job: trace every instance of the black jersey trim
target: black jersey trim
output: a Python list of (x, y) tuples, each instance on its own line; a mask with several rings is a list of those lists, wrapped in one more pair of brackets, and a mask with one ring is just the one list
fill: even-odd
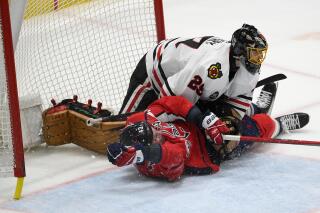
[(165, 48), (172, 42), (178, 39), (180, 37), (176, 37), (178, 38), (175, 38), (167, 42), (164, 47)]
[(153, 61), (157, 60), (156, 59), (156, 56), (157, 50), (160, 44), (158, 44), (155, 48), (153, 52)]
[(177, 96), (175, 94), (171, 89), (168, 82), (167, 83), (167, 79), (164, 83), (165, 83), (165, 85), (171, 96)]
[(238, 95), (240, 96), (236, 96), (247, 100), (248, 100), (252, 101), (252, 97), (245, 96), (243, 95)]
[(152, 79), (151, 82), (153, 88), (157, 94), (160, 94), (160, 92), (156, 86), (156, 85), (153, 81)]
[(161, 65), (162, 58), (162, 54), (159, 59), (158, 68), (160, 74), (164, 82), (164, 83), (166, 86), (168, 90), (168, 92), (169, 92), (171, 96), (175, 96), (175, 94), (171, 89), (169, 84), (167, 80), (167, 77), (166, 77)]

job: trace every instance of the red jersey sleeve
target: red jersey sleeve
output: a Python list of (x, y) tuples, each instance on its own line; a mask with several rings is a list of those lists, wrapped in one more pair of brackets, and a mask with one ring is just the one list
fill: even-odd
[(190, 101), (185, 98), (181, 96), (167, 96), (160, 99), (159, 99), (151, 104), (148, 108), (151, 112), (151, 113), (157, 117), (161, 116), (162, 119), (159, 119), (163, 122), (168, 122), (176, 120), (179, 118), (185, 119), (193, 105)]

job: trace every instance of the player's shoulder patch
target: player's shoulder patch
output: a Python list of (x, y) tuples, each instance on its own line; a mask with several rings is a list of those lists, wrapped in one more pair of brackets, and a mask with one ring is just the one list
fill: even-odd
[(212, 79), (214, 79), (221, 78), (223, 75), (221, 69), (221, 63), (218, 62), (215, 64), (210, 65), (209, 69), (208, 67), (208, 77)]

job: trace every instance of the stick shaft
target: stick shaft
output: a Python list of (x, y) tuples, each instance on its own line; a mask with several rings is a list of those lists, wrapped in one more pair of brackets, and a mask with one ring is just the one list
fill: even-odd
[(100, 124), (101, 122), (105, 122), (122, 121), (126, 121), (126, 120), (129, 116), (139, 112), (130, 112), (128, 113), (121, 114), (115, 115), (111, 115), (106, 117), (96, 118), (89, 118), (86, 122), (87, 126), (92, 126), (96, 124)]
[(266, 84), (271, 83), (269, 82), (274, 82), (282, 80), (288, 78), (283, 74), (277, 74), (272, 76), (271, 76), (261, 80), (257, 83), (256, 88), (257, 88)]
[(301, 140), (287, 139), (266, 138), (265, 138), (249, 136), (228, 135), (227, 135), (225, 135), (223, 136), (224, 140), (243, 141), (257, 142), (260, 143), (267, 143), (286, 144), (303, 145), (316, 146), (320, 146), (320, 141)]

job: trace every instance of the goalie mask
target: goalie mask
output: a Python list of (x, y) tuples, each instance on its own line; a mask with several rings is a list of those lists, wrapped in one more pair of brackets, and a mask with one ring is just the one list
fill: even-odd
[(265, 58), (267, 52), (268, 46), (267, 42), (265, 38), (253, 25), (244, 24), (241, 28), (235, 31), (232, 36), (231, 43), (231, 50), (234, 58), (239, 58), (241, 63), (245, 65), (246, 69), (253, 74), (259, 72), (261, 65)]

